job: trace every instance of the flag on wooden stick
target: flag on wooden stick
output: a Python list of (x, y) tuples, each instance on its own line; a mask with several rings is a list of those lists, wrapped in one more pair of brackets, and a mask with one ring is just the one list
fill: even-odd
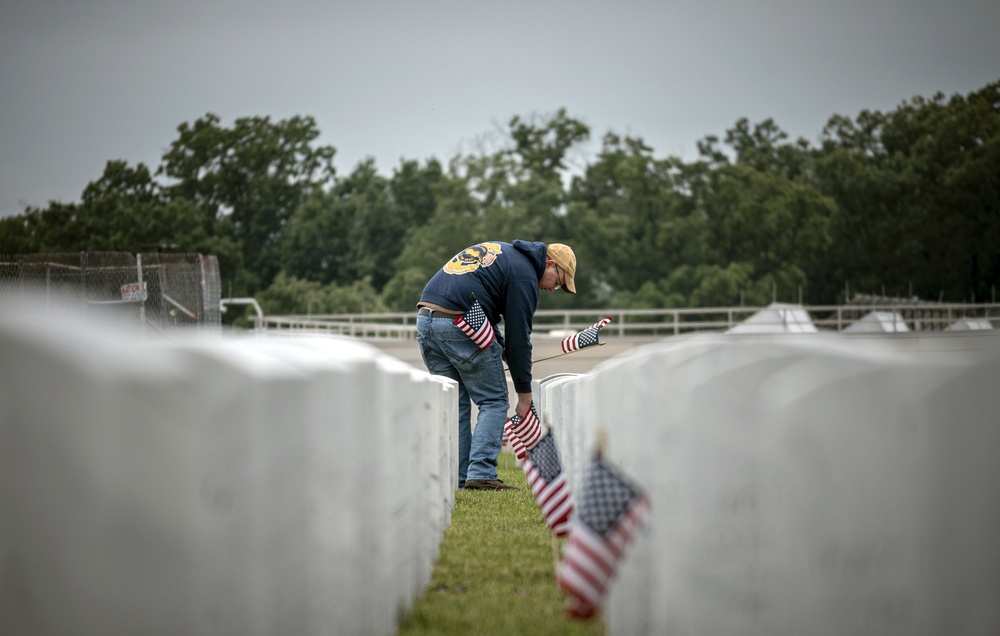
[(557, 573), (557, 583), (570, 596), (566, 610), (571, 617), (586, 619), (594, 617), (600, 609), (607, 589), (627, 546), (644, 521), (649, 509), (647, 496), (609, 466), (597, 454), (585, 473), (579, 500), (569, 532), (569, 541)]
[(599, 338), (600, 330), (606, 325), (611, 322), (612, 318), (608, 316), (580, 332), (571, 336), (564, 338), (561, 343), (562, 351), (567, 353), (591, 346), (599, 344)]

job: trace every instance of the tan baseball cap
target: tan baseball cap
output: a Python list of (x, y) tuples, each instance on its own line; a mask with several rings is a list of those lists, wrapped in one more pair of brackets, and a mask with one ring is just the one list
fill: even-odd
[(567, 245), (558, 243), (548, 244), (547, 251), (547, 258), (553, 260), (564, 273), (565, 284), (563, 287), (567, 293), (576, 293), (575, 283), (576, 257), (572, 249)]

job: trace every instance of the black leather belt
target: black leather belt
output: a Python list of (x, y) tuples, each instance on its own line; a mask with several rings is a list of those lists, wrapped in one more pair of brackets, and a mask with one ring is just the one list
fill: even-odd
[(439, 310), (433, 310), (427, 307), (419, 307), (417, 314), (423, 316), (431, 316), (432, 313), (438, 315), (442, 317), (446, 317), (453, 318), (457, 316), (462, 315), (460, 312), (454, 312)]

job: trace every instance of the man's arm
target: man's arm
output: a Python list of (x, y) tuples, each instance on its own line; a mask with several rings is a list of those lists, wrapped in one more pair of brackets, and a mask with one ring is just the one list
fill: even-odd
[(522, 402), (521, 394), (526, 394), (530, 406), (532, 371), (531, 366), (532, 344), (530, 338), (533, 316), (537, 303), (537, 281), (519, 281), (508, 286), (504, 315), (505, 331), (505, 346), (508, 365), (515, 390), (519, 394), (518, 404)]
[(518, 400), (515, 409), (515, 413), (523, 420), (529, 411), (532, 401), (532, 393), (518, 393)]

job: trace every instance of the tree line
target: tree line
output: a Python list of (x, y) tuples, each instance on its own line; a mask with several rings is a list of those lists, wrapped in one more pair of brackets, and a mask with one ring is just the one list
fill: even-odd
[(990, 299), (1000, 276), (1000, 80), (966, 95), (915, 97), (886, 112), (864, 110), (854, 118), (832, 115), (815, 143), (790, 138), (772, 119), (753, 124), (742, 118), (722, 135), (700, 139), (696, 161), (657, 156), (641, 137), (606, 132), (596, 156), (580, 169), (569, 170), (570, 154), (591, 138), (591, 128), (562, 109), (549, 115), (513, 116), (496, 148), (449, 159), (402, 160), (387, 176), (368, 158), (343, 177), (333, 168), (334, 147), (316, 143), (320, 133), (312, 116), (275, 121), (268, 117), (239, 118), (228, 127), (213, 113), (181, 126), (157, 168), (114, 160), (83, 191), (80, 202), (57, 202), (0, 220), (0, 253), (173, 250), (217, 255), (226, 296), (256, 296), (268, 314), (412, 310), (426, 280), (452, 255), (476, 241), (521, 239), (570, 243), (579, 256), (578, 295), (545, 295), (545, 308), (641, 308), (764, 305), (775, 296), (817, 304), (841, 303), (851, 291), (954, 301)]

